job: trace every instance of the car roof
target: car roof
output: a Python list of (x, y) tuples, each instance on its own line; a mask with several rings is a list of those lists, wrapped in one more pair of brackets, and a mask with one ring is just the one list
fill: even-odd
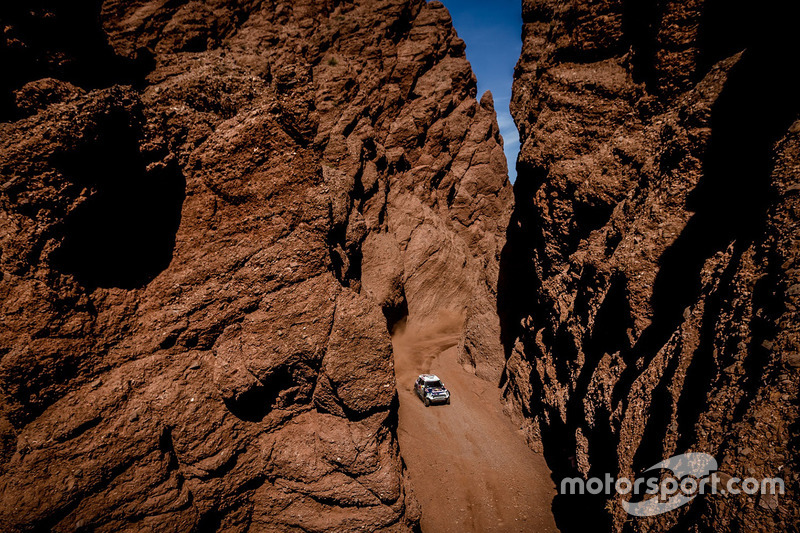
[(419, 376), (419, 378), (425, 381), (441, 381), (439, 377), (435, 375), (429, 374), (423, 374)]

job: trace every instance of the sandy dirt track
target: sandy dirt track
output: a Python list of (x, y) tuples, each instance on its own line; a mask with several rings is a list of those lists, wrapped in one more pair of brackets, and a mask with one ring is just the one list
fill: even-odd
[[(399, 401), (399, 442), (415, 494), (422, 507), (422, 532), (557, 532), (550, 507), (556, 490), (544, 459), (528, 448), (522, 435), (502, 411), (499, 388), (464, 369), (457, 361), (456, 346), (457, 334), (453, 334), (453, 320), (445, 320), (422, 335), (409, 333), (402, 326), (396, 329), (393, 339)], [(425, 407), (413, 391), (413, 384), (419, 373), (436, 373), (451, 392), (451, 404)]]

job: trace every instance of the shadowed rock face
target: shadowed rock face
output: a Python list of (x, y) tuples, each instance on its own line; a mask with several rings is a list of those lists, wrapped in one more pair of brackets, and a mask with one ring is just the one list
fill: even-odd
[(790, 530), (798, 524), (798, 375), (800, 367), (800, 266), (799, 100), (790, 67), (800, 56), (788, 22), (798, 16), (774, 2), (754, 11), (741, 2), (567, 1), (523, 1), (524, 43), (515, 78), (512, 111), (521, 134), (516, 203), (501, 264), (500, 303), (508, 361), (505, 396), (510, 408), (526, 425), (531, 445), (542, 448), (556, 476), (609, 474), (630, 477), (664, 459), (690, 450), (715, 455), (721, 471), (737, 477), (783, 477), (788, 492), (782, 497), (701, 497), (677, 511), (654, 518), (635, 519), (604, 498), (558, 499), (553, 504), (561, 530), (585, 530), (581, 519), (631, 531)]
[(462, 314), (461, 360), (485, 377), (498, 379), (504, 362), (495, 303), (500, 254), (512, 203), (491, 95), (476, 101), (474, 77), (442, 4), (411, 1), (336, 2), (182, 1), (91, 2), (76, 11), (44, 0), (23, 8), (0, 7), (3, 30), (0, 54), (11, 70), (0, 85), (0, 314), (0, 522), (5, 530), (301, 531), (404, 530), (416, 525), (420, 513), (404, 477), (395, 434), (396, 398), (389, 328), (406, 315), (411, 328), (440, 313)]

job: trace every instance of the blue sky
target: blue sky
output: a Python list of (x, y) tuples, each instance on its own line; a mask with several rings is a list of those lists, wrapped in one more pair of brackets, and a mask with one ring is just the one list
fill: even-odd
[(509, 167), (509, 176), (513, 183), (516, 177), (516, 160), (519, 149), (518, 133), (508, 110), (510, 99), (514, 67), (520, 55), (522, 22), (521, 15), (521, 0), (495, 0), (490, 2), (474, 0), (442, 0), (452, 16), (454, 26), (458, 34), (466, 42), (466, 54), (476, 75), (478, 84), (478, 98), (487, 90), (491, 91), (494, 99), (498, 122), (504, 141), (505, 152)]

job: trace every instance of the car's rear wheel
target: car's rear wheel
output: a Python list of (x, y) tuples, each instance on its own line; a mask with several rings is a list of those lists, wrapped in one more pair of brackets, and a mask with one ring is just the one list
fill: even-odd
[(425, 406), (428, 407), (430, 406), (430, 400), (427, 398), (425, 398), (424, 401)]

